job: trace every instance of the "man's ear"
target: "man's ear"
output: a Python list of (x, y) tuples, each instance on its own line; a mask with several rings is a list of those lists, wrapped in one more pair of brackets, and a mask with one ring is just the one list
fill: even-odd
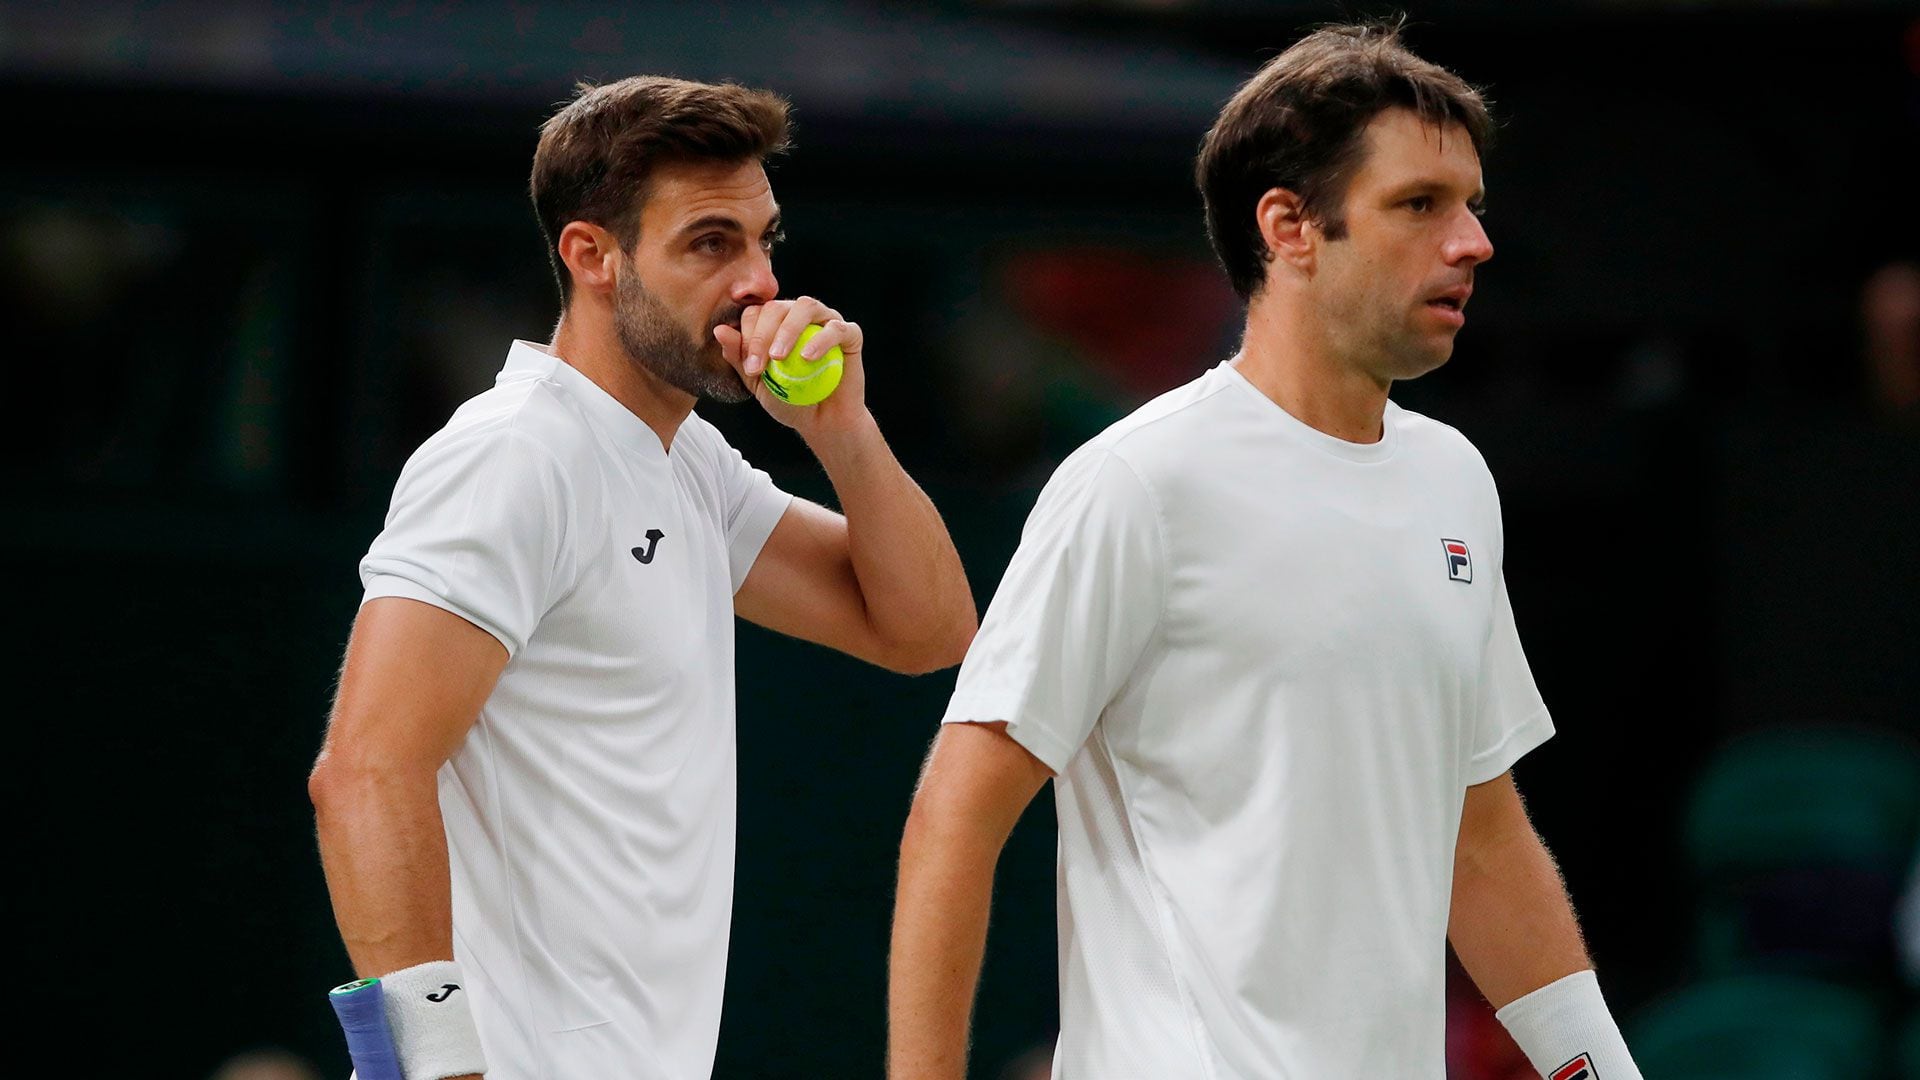
[(606, 229), (588, 222), (572, 221), (564, 227), (557, 242), (557, 249), (560, 259), (571, 275), (576, 291), (611, 292), (616, 284), (617, 269), (622, 257), (621, 247)]
[(1288, 189), (1276, 187), (1268, 190), (1257, 203), (1255, 210), (1258, 229), (1272, 261), (1281, 262), (1305, 274), (1312, 275), (1322, 234), (1305, 215), (1303, 202), (1299, 196)]

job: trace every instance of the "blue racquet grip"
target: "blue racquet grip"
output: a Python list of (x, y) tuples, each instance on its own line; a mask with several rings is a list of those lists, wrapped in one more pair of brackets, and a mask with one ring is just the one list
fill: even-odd
[(344, 1031), (352, 1064), (359, 1080), (404, 1080), (384, 1009), (383, 992), (378, 979), (365, 979), (343, 985), (330, 991), (329, 999)]

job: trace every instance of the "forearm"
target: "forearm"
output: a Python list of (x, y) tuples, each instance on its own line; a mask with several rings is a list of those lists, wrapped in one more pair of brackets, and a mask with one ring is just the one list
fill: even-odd
[(1591, 967), (1564, 883), (1547, 849), (1529, 826), (1457, 854), (1448, 936), (1463, 966), (1495, 1009), (1565, 976)]
[(948, 664), (958, 662), (977, 625), (977, 615), (960, 558), (934, 504), (898, 463), (870, 414), (864, 412), (847, 429), (809, 433), (808, 442), (830, 479), (847, 524), (849, 555), (871, 625), (880, 637), (896, 644), (928, 647)]
[(433, 773), (396, 774), (328, 767), (324, 762), (316, 770), (311, 785), (322, 861), (338, 928), (358, 976), (375, 977), (432, 960), (453, 958), (449, 862)]
[(903, 842), (889, 966), (889, 1024), (888, 1077), (892, 1080), (961, 1080), (965, 1077), (972, 1002), (983, 960), (994, 868), (1000, 846), (930, 821), (918, 811), (910, 819)]

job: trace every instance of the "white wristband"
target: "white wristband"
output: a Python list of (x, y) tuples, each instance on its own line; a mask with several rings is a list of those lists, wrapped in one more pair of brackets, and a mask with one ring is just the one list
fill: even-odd
[(440, 1080), (485, 1072), (485, 1063), (479, 1036), (467, 1000), (468, 992), (459, 965), (452, 961), (431, 961), (382, 976), (380, 980), (388, 1022), (403, 1074), (410, 1080)]
[(1534, 1067), (1545, 1080), (1643, 1080), (1603, 999), (1594, 971), (1586, 970), (1565, 977), (1525, 995), (1495, 1013)]

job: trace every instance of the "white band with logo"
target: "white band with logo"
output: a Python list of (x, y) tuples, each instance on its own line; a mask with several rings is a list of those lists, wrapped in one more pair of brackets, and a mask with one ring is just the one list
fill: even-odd
[(408, 1080), (440, 1080), (485, 1072), (485, 1062), (479, 1036), (467, 999), (468, 991), (459, 965), (452, 961), (432, 961), (380, 976), (386, 1015), (402, 1070)]
[(1550, 1080), (1643, 1080), (1640, 1073), (1603, 998), (1594, 971), (1584, 970), (1550, 983), (1506, 1005), (1495, 1013), (1541, 1076)]

